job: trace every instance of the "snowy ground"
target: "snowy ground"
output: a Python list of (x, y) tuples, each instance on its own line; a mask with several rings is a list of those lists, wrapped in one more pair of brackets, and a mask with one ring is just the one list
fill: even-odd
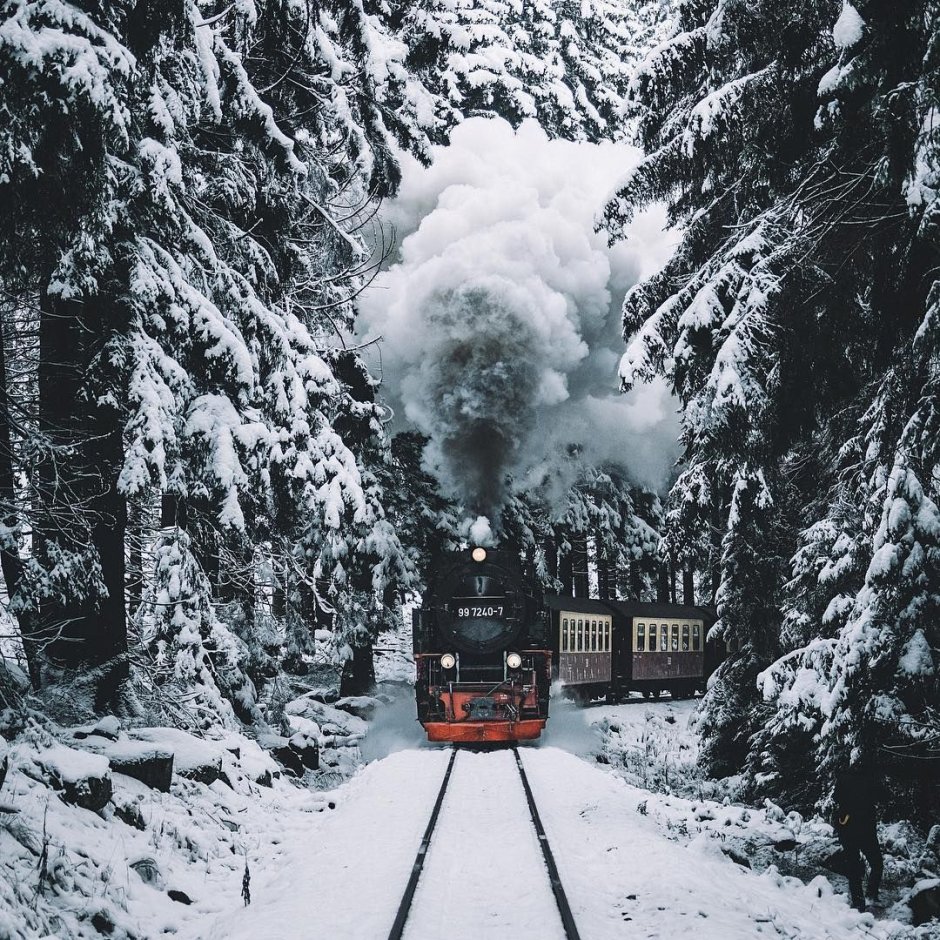
[[(145, 938), (171, 935), (189, 940), (377, 939), (387, 936), (446, 765), (448, 750), (423, 743), (408, 689), (390, 683), (381, 691), (388, 704), (351, 703), (372, 714), (368, 723), (307, 696), (289, 705), (291, 730), (317, 737), (333, 767), (306, 776), (307, 789), (265, 774), (277, 768), (255, 743), (235, 734), (207, 744), (180, 732), (129, 730), (115, 743), (68, 737), (63, 745), (34, 727), (7, 748), (12, 768), (0, 793), (0, 938), (87, 937)], [(927, 938), (939, 935), (932, 927), (909, 928), (891, 918), (902, 910), (859, 915), (847, 906), (843, 878), (824, 875), (812, 851), (829, 837), (824, 825), (769, 806), (756, 808), (715, 801), (715, 786), (697, 777), (694, 738), (687, 725), (695, 703), (660, 702), (578, 709), (556, 703), (545, 739), (522, 754), (583, 940), (632, 937), (754, 938)], [(509, 752), (460, 752), (408, 928), (408, 940), (555, 936), (559, 927), (546, 876)], [(128, 777), (113, 773), (114, 797), (100, 812), (65, 805), (39, 772), (44, 764), (77, 774), (96, 762), (87, 748), (173, 748), (192, 779), (176, 775), (169, 793), (159, 793)], [(895, 828), (882, 834), (895, 850), (886, 869), (887, 881), (902, 879), (905, 833)], [(224, 771), (223, 778), (200, 783), (198, 765), (208, 757)], [(247, 860), (252, 903), (245, 908), (241, 894)]]

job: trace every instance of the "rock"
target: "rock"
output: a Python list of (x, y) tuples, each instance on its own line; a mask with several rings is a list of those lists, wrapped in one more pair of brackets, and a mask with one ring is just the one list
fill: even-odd
[(790, 838), (782, 839), (774, 842), (773, 847), (776, 851), (783, 852), (789, 852), (796, 848), (798, 844), (797, 840)]
[(918, 861), (918, 869), (925, 872), (929, 872), (933, 874), (940, 874), (940, 825), (933, 825), (930, 830), (922, 853)]
[(913, 887), (907, 901), (912, 913), (912, 922), (916, 927), (936, 918), (940, 918), (940, 878), (919, 880)]
[(174, 760), (174, 769), (178, 776), (208, 784), (221, 778), (224, 757), (228, 758), (225, 748), (215, 741), (201, 738), (180, 729), (161, 727), (130, 729), (128, 733), (130, 737), (141, 742), (145, 742), (162, 751), (172, 752)]
[(114, 716), (105, 716), (99, 720), (96, 724), (76, 728), (71, 731), (74, 738), (81, 740), (94, 735), (114, 741), (118, 740), (121, 732), (121, 724), (118, 718)]
[(136, 779), (151, 788), (163, 792), (168, 792), (172, 781), (174, 753), (146, 747), (142, 748), (132, 748), (109, 749), (104, 752), (111, 762), (111, 766), (114, 771)]
[(115, 815), (123, 822), (127, 825), (142, 831), (146, 830), (146, 824), (141, 813), (139, 805), (135, 802), (127, 803), (115, 804)]
[(113, 771), (134, 778), (149, 787), (167, 793), (170, 788), (174, 763), (174, 755), (172, 751), (155, 747), (151, 744), (136, 741), (122, 740), (114, 741), (100, 737), (96, 733), (82, 740), (81, 748), (107, 758)]
[(189, 905), (192, 903), (192, 899), (188, 895), (181, 891), (175, 889), (171, 889), (166, 893), (170, 899), (182, 904)]
[(339, 699), (334, 704), (335, 708), (353, 715), (364, 720), (371, 720), (377, 708), (381, 703), (377, 698), (369, 696), (353, 696)]
[(150, 857), (145, 857), (131, 863), (130, 866), (140, 877), (143, 882), (156, 888), (161, 890), (164, 886), (163, 877), (155, 860)]
[(100, 777), (90, 776), (74, 782), (70, 781), (64, 783), (61, 795), (65, 802), (96, 812), (102, 809), (107, 805), (111, 798), (113, 790), (111, 776), (108, 774)]
[(271, 770), (266, 769), (256, 776), (254, 782), (259, 785), (267, 787), (273, 787), (273, 778)]
[(724, 846), (720, 849), (728, 858), (737, 864), (748, 869), (752, 868), (749, 860), (735, 849), (729, 846)]
[(112, 740), (117, 740), (121, 731), (121, 724), (118, 718), (114, 716), (105, 716), (98, 721), (94, 726), (93, 733)]
[(290, 748), (294, 750), (298, 755), (304, 767), (313, 770), (319, 769), (319, 744), (316, 739), (302, 733), (297, 733), (290, 738), (288, 743)]
[(286, 771), (297, 777), (302, 777), (305, 771), (304, 765), (298, 753), (288, 745), (273, 747), (270, 752), (273, 757), (283, 766)]
[(114, 932), (115, 925), (107, 912), (103, 910), (98, 910), (91, 916), (91, 923), (98, 933), (109, 936)]
[(112, 797), (112, 782), (108, 758), (56, 744), (38, 754), (35, 760), (50, 784), (65, 802), (92, 811), (100, 811)]
[(188, 767), (178, 770), (179, 776), (208, 785), (218, 780), (222, 777), (222, 771), (221, 758), (211, 758), (202, 763), (191, 764)]

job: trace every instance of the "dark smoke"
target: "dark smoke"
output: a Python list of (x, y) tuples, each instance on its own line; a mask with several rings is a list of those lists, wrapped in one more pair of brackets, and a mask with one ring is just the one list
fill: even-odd
[[(535, 342), (530, 329), (500, 304), (500, 299), (484, 288), (468, 286), (437, 296), (428, 312), (428, 327), (439, 331), (441, 347), (426, 384), (435, 424), (431, 438), (438, 443), (441, 475), (449, 490), (470, 510), (496, 520), (503, 501), (506, 479), (534, 425), (540, 376), (532, 361)], [(453, 340), (453, 325), (459, 319), (471, 326), (471, 335)]]

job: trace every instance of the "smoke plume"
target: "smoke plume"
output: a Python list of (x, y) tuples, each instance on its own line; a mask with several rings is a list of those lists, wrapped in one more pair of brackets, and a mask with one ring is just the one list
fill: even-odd
[(638, 484), (662, 486), (676, 457), (675, 405), (662, 385), (647, 386), (624, 396), (618, 390), (617, 366), (624, 347), (620, 333), (620, 307), (626, 288), (666, 260), (674, 239), (663, 234), (660, 215), (641, 216), (628, 242), (608, 249), (605, 236), (594, 232), (594, 219), (615, 185), (636, 162), (639, 152), (625, 145), (550, 141), (536, 123), (526, 123), (516, 132), (502, 120), (478, 118), (463, 123), (427, 169), (407, 159), (400, 196), (388, 209), (399, 236), (399, 253), (364, 301), (364, 320), (371, 335), (383, 335), (381, 372), (400, 424), (413, 424), (431, 439), (425, 459), (446, 490), (470, 511), (497, 520), (507, 484), (561, 494), (573, 480), (572, 449), (587, 463), (619, 463)]

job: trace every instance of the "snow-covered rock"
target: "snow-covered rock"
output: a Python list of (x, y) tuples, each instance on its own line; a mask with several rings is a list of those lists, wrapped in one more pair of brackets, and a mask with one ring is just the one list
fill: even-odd
[(58, 791), (66, 802), (93, 811), (101, 810), (111, 800), (112, 784), (109, 763), (107, 758), (55, 743), (35, 756), (35, 764), (41, 769), (53, 788)]

